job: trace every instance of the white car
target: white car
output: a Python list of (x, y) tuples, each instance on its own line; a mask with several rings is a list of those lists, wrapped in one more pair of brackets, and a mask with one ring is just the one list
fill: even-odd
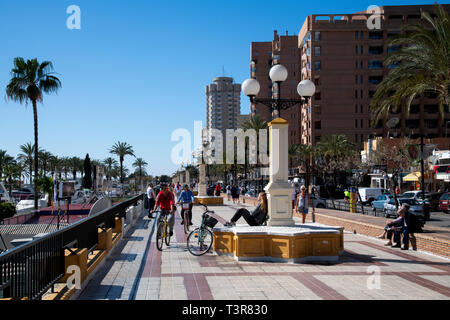
[(382, 188), (358, 188), (358, 191), (361, 198), (362, 203), (365, 204), (370, 204), (375, 200), (381, 195), (390, 195), (390, 194), (389, 190)]

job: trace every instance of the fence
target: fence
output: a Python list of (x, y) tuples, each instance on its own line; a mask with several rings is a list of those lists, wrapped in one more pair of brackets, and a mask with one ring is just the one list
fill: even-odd
[(49, 234), (39, 239), (34, 240), (10, 251), (0, 254), (0, 298), (8, 298), (19, 299), (25, 297), (32, 299), (39, 299), (59, 280), (65, 275), (64, 264), (64, 249), (71, 247), (76, 243), (78, 248), (89, 248), (90, 251), (94, 250), (97, 245), (98, 239), (98, 230), (99, 226), (106, 228), (113, 228), (115, 224), (115, 217), (125, 217), (127, 209), (131, 206), (136, 206), (140, 200), (144, 200), (142, 194), (102, 211), (94, 215), (81, 220), (64, 228)]

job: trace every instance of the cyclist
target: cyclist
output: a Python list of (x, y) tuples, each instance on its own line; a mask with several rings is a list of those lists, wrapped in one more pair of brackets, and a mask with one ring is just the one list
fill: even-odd
[(173, 235), (174, 221), (174, 213), (176, 209), (175, 204), (174, 196), (172, 192), (171, 193), (167, 185), (163, 184), (159, 193), (156, 198), (154, 209), (152, 212), (155, 212), (160, 206), (161, 211), (161, 215), (168, 215), (169, 229), (169, 235), (171, 236)]
[[(179, 204), (181, 199), (183, 203), (189, 203), (189, 217), (190, 225), (194, 225), (192, 223), (192, 209), (194, 200), (194, 196), (192, 191), (190, 190), (188, 185), (186, 183), (183, 187), (183, 191), (180, 194), (177, 201)], [(185, 210), (186, 209), (182, 209), (181, 212), (181, 217), (182, 219), (181, 224), (183, 224), (183, 214)]]

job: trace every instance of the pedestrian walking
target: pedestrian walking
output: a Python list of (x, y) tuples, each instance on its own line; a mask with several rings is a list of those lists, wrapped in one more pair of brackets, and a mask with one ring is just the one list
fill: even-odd
[(155, 193), (153, 189), (153, 184), (151, 183), (148, 184), (147, 193), (149, 212), (148, 217), (151, 218), (152, 218), (152, 212), (154, 208), (156, 196), (155, 197)]

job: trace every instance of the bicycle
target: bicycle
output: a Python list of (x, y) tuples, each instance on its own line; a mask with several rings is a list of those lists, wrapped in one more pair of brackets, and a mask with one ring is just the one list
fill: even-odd
[(190, 212), (190, 203), (182, 203), (181, 215), (182, 215), (184, 230), (185, 234), (188, 234), (189, 232), (190, 223), (191, 223), (189, 216)]
[(167, 247), (168, 245), (169, 247), (171, 237), (169, 233), (169, 223), (167, 219), (167, 216), (169, 211), (157, 211), (160, 213), (160, 217), (158, 223), (156, 238), (156, 243), (158, 251), (162, 251), (163, 242), (165, 242)]
[(187, 246), (188, 250), (191, 254), (195, 256), (199, 256), (203, 255), (211, 249), (213, 242), (213, 234), (210, 228), (214, 228), (218, 221), (210, 215), (215, 213), (211, 211), (206, 207), (208, 206), (201, 204), (205, 209), (204, 213), (202, 214), (202, 218), (200, 226), (192, 231), (190, 233), (187, 239)]

